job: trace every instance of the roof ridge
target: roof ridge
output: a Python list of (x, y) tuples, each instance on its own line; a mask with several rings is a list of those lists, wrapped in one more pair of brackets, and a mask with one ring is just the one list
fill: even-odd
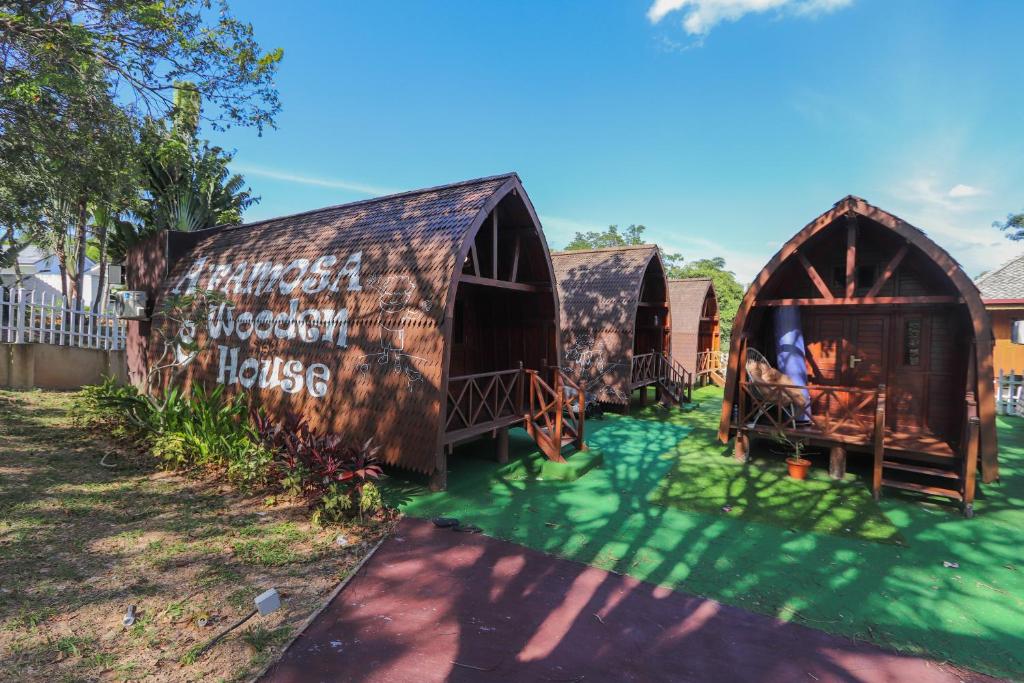
[(479, 184), (500, 179), (519, 178), (517, 171), (511, 171), (506, 173), (466, 180), (423, 188), (410, 190), (349, 202), (273, 217), (236, 225), (224, 226), (218, 226), (195, 232), (200, 232), (241, 229), (257, 226), (272, 222), (312, 215), (328, 211), (368, 204), (433, 192), (452, 189), (475, 184)]
[(1024, 254), (1020, 254), (1007, 260), (996, 268), (980, 275), (974, 281), (976, 285), (1001, 272), (1013, 264), (1018, 261), (1024, 260)]
[(596, 248), (577, 250), (558, 250), (551, 252), (551, 256), (570, 255), (600, 252), (623, 251), (644, 249), (659, 248), (657, 244), (648, 243), (637, 245), (628, 245), (609, 247)]
[(698, 277), (678, 278), (668, 278), (667, 281), (670, 282), (677, 282), (700, 281), (713, 281), (713, 278), (706, 276), (702, 276)]

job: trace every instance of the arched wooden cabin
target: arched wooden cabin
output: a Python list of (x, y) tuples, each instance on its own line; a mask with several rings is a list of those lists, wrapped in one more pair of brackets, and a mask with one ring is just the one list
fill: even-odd
[[(197, 289), (220, 291), (230, 303), (209, 327), (210, 348), (189, 367), (184, 379), (251, 395), (275, 417), (302, 416), (316, 428), (340, 434), (358, 443), (372, 435), (385, 462), (432, 475), (433, 484), (444, 487), (447, 455), (455, 443), (487, 434), (498, 438), (499, 457), (507, 457), (507, 429), (523, 424), (550, 457), (557, 460), (566, 441), (583, 447), (582, 418), (561, 420), (565, 398), (560, 375), (550, 376), (542, 361), (556, 358), (560, 339), (558, 310), (551, 260), (536, 212), (515, 173), (367, 200), (198, 234), (164, 236), (130, 256), (140, 285), (156, 283), (156, 308), (170, 295)], [(137, 365), (142, 346), (155, 342), (143, 322), (135, 332)]]
[[(992, 336), (989, 319), (976, 287), (954, 260), (919, 229), (857, 197), (848, 196), (805, 227), (783, 246), (756, 278), (745, 295), (735, 319), (719, 436), (723, 442), (736, 433), (737, 455), (743, 458), (751, 436), (766, 436), (781, 431), (831, 449), (832, 469), (841, 474), (847, 451), (870, 453), (873, 460), (873, 491), (877, 497), (883, 485), (962, 500), (966, 514), (971, 514), (979, 452), (985, 482), (998, 478), (992, 379)], [(802, 389), (790, 384), (790, 393), (751, 377), (746, 363), (760, 350), (773, 366), (778, 358), (776, 320), (791, 318), (795, 309), (806, 347), (805, 364), (810, 401), (809, 417), (789, 397)]]
[(724, 375), (719, 358), (720, 342), (720, 325), (718, 304), (715, 290), (711, 278), (686, 278), (668, 280), (670, 309), (672, 325), (671, 334), (671, 354), (680, 364), (694, 375), (694, 381), (698, 383), (714, 382), (720, 386), (724, 383)]
[(624, 247), (557, 252), (552, 257), (560, 304), (563, 346), (562, 365), (589, 394), (601, 402), (621, 406), (627, 411), (632, 391), (641, 389), (641, 401), (646, 401), (647, 387), (654, 386), (665, 400), (689, 400), (690, 376), (672, 357), (670, 350), (670, 315), (665, 271), (656, 244)]

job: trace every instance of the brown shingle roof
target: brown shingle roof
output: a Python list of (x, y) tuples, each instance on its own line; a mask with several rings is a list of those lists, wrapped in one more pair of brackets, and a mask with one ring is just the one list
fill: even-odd
[[(374, 435), (385, 461), (425, 472), (433, 470), (442, 409), (440, 388), (445, 358), (445, 313), (461, 247), (498, 200), (516, 190), (528, 204), (517, 175), (511, 173), (334, 206), (234, 227), (211, 230), (173, 266), (162, 292), (165, 296), (198, 259), (208, 259), (199, 286), (208, 287), (212, 267), (220, 264), (291, 263), (307, 261), (306, 277), (315, 278), (314, 264), (323, 257), (336, 257), (336, 271), (354, 254), (361, 254), (357, 289), (349, 289), (351, 281), (343, 282), (336, 292), (325, 288), (305, 294), (300, 286), (282, 294), (277, 288), (261, 294), (228, 291), (226, 297), (235, 307), (235, 317), (244, 312), (289, 313), (291, 299), (298, 299), (298, 311), (347, 309), (347, 348), (295, 338), (221, 338), (214, 343), (237, 348), (240, 361), (246, 357), (296, 359), (308, 367), (317, 362), (327, 366), (331, 376), (328, 394), (315, 398), (306, 391), (287, 393), (280, 390), (232, 387), (257, 397), (275, 415), (305, 415), (315, 426), (361, 440)], [(218, 380), (219, 352), (217, 346), (189, 370), (189, 379), (211, 384)]]
[(559, 295), (564, 361), (567, 366), (575, 366), (576, 375), (584, 382), (585, 387), (603, 401), (624, 404), (628, 402), (631, 363), (638, 302), (645, 272), (652, 259), (661, 259), (656, 245), (632, 246), (552, 253), (552, 261)]
[(671, 351), (674, 358), (690, 371), (695, 371), (698, 340), (704, 302), (709, 291), (714, 292), (711, 278), (687, 278), (668, 280), (672, 332), (671, 330), (672, 346)]

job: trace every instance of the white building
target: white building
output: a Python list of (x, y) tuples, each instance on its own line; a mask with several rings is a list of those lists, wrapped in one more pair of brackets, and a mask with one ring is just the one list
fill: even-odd
[[(18, 264), (22, 276), (21, 287), (27, 291), (34, 291), (57, 297), (61, 296), (61, 277), (57, 257), (35, 246), (28, 246), (19, 253)], [(99, 265), (86, 257), (85, 263), (86, 267), (83, 290), (83, 302), (87, 309), (92, 306), (99, 280)], [(0, 285), (7, 288), (18, 287), (15, 267), (0, 268)], [(106, 309), (107, 293), (101, 298), (101, 309)], [(105, 289), (109, 291), (109, 280), (105, 285)]]

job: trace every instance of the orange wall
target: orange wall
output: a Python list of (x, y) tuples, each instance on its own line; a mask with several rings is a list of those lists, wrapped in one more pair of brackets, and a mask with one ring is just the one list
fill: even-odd
[(1016, 320), (1024, 320), (1024, 308), (1008, 310), (989, 309), (995, 340), (993, 367), (997, 376), (1000, 370), (1007, 372), (1014, 370), (1019, 374), (1024, 373), (1024, 344), (1014, 344), (1010, 341), (1012, 322)]

